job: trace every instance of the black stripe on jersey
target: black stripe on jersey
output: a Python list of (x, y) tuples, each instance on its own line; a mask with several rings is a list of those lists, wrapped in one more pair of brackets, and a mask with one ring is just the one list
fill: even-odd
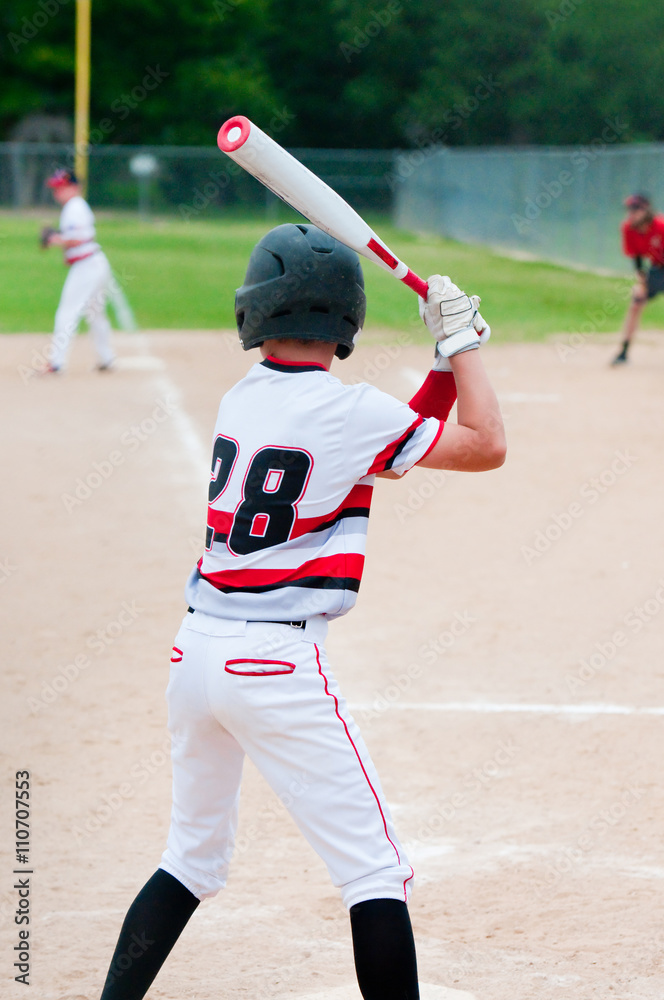
[(354, 507), (347, 508), (338, 513), (336, 516), (312, 529), (310, 533), (319, 532), (331, 527), (342, 519), (350, 517), (363, 517), (368, 518), (370, 513), (370, 508), (366, 507)]
[(209, 524), (206, 529), (206, 540), (205, 545), (206, 549), (209, 549), (213, 542), (218, 542), (222, 543), (227, 541), (228, 533), (214, 531), (212, 527)]
[(353, 578), (338, 578), (322, 576), (312, 576), (273, 584), (254, 586), (227, 586), (215, 584), (203, 577), (201, 578), (223, 593), (229, 594), (238, 593), (253, 593), (262, 594), (291, 587), (324, 590), (346, 590), (359, 592), (360, 580)]
[(293, 364), (281, 363), (274, 359), (268, 358), (261, 362), (261, 365), (271, 370), (286, 373), (293, 373), (317, 371), (327, 371), (324, 366), (316, 363), (312, 364)]
[(399, 443), (390, 459), (385, 463), (384, 470), (388, 470), (391, 469), (396, 459), (403, 450), (409, 441), (411, 440), (417, 429), (416, 427)]

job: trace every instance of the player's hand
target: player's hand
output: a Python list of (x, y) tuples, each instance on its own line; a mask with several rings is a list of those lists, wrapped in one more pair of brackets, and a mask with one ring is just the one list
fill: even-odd
[(491, 330), (489, 326), (483, 318), (479, 311), (479, 306), (481, 302), (480, 296), (474, 295), (469, 297), (474, 306), (475, 310), (473, 321), (473, 325), (479, 336), (479, 340), (480, 344), (484, 344), (491, 337)]
[(53, 243), (53, 237), (57, 234), (57, 230), (49, 226), (46, 226), (42, 228), (40, 236), (40, 246), (43, 248), (47, 248)]
[[(478, 296), (469, 296), (458, 288), (448, 276), (434, 275), (428, 279), (428, 294), (426, 302), (421, 296), (418, 303), (421, 317), (437, 341), (437, 354), (446, 359), (464, 351), (475, 349), (490, 337), (490, 329), (478, 312), (480, 300)], [(435, 367), (439, 370), (449, 370), (449, 366), (438, 362)]]

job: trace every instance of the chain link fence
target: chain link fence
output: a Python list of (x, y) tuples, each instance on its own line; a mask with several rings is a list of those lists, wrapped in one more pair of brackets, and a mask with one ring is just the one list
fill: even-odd
[[(135, 147), (109, 144), (91, 147), (89, 163), (89, 195), (94, 207), (176, 214), (185, 219), (213, 218), (235, 209), (244, 214), (274, 214), (278, 200), (258, 182), (215, 148), (168, 146)], [(320, 176), (360, 211), (390, 214), (392, 205), (390, 182), (395, 154), (391, 151), (295, 149), (292, 153)], [(44, 180), (58, 167), (73, 167), (74, 146), (63, 144), (30, 142), (22, 143), (0, 143), (0, 205), (20, 209), (53, 203)], [(136, 176), (133, 171), (145, 165), (146, 157), (152, 158), (155, 170), (152, 176)]]
[(601, 139), (584, 147), (449, 149), (431, 148), (397, 156), (394, 213), (395, 223), (403, 229), (443, 235), (465, 242), (478, 243), (558, 263), (609, 272), (625, 271), (626, 263), (621, 251), (619, 228), (624, 215), (623, 200), (630, 192), (645, 191), (664, 210), (664, 144), (617, 144), (618, 135), (607, 128)]
[[(625, 270), (618, 231), (623, 212), (622, 201), (629, 192), (645, 190), (664, 209), (664, 144), (620, 144), (620, 126), (607, 127), (601, 138), (584, 147), (500, 148), (443, 148), (432, 146), (408, 152), (396, 151), (296, 149), (294, 155), (312, 169), (362, 213), (383, 214), (405, 230), (443, 235), (465, 242), (478, 243), (558, 263), (613, 272)], [(93, 207), (175, 214), (186, 220), (227, 216), (231, 212), (276, 218), (278, 201), (269, 191), (214, 147), (137, 147), (110, 145), (91, 147), (89, 189)], [(56, 167), (73, 165), (73, 147), (63, 143), (0, 143), (0, 205), (17, 209), (52, 204), (44, 180)], [(154, 158), (153, 176), (135, 176), (136, 159)]]

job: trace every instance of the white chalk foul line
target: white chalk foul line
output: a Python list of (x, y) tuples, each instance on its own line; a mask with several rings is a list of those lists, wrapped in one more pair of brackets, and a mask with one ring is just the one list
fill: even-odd
[(467, 702), (395, 702), (387, 704), (382, 700), (379, 705), (367, 703), (349, 705), (353, 712), (381, 712), (385, 710), (421, 711), (454, 713), (505, 714), (516, 713), (527, 714), (585, 716), (615, 716), (640, 715), (664, 716), (664, 707), (650, 707), (596, 703), (562, 704)]
[[(312, 993), (298, 995), (297, 1000), (355, 1000), (361, 998), (356, 983), (350, 983), (346, 986), (333, 988)], [(420, 983), (420, 990), (421, 1000), (475, 1000), (474, 995), (467, 992), (426, 983)]]
[[(171, 415), (172, 425), (185, 455), (190, 462), (194, 475), (202, 478), (203, 482), (208, 481), (210, 473), (210, 462), (209, 453), (192, 419), (183, 407), (181, 391), (167, 373), (154, 376), (153, 383), (158, 393), (169, 398), (170, 403), (174, 408)], [(164, 361), (152, 353), (148, 337), (143, 333), (138, 332), (133, 339), (134, 354), (118, 359), (118, 367), (122, 369), (132, 369), (153, 372), (163, 372), (167, 367)]]
[(205, 481), (209, 480), (210, 472), (210, 461), (207, 449), (204, 445), (192, 419), (182, 405), (182, 394), (171, 378), (167, 375), (155, 376), (154, 381), (160, 394), (167, 396), (175, 407), (172, 416), (172, 425), (187, 457), (192, 465), (194, 473)]

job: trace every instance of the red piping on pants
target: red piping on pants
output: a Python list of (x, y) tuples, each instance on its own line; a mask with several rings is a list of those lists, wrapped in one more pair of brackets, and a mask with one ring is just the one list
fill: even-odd
[[(363, 773), (374, 797), (380, 813), (383, 824), (386, 837), (394, 850), (396, 855), (398, 864), (401, 864), (400, 856), (397, 848), (390, 836), (388, 831), (385, 817), (377, 794), (369, 778), (357, 748), (351, 736), (345, 721), (339, 712), (339, 706), (337, 697), (328, 690), (328, 681), (322, 670), (318, 645), (314, 643), (319, 674), (324, 681), (325, 689), (325, 693), (334, 700), (335, 712), (344, 727), (344, 729), (354, 751)], [(404, 892), (404, 901), (407, 902), (407, 896), (406, 885), (413, 877), (414, 873), (411, 866), (411, 873), (409, 877), (405, 879), (403, 884)]]

